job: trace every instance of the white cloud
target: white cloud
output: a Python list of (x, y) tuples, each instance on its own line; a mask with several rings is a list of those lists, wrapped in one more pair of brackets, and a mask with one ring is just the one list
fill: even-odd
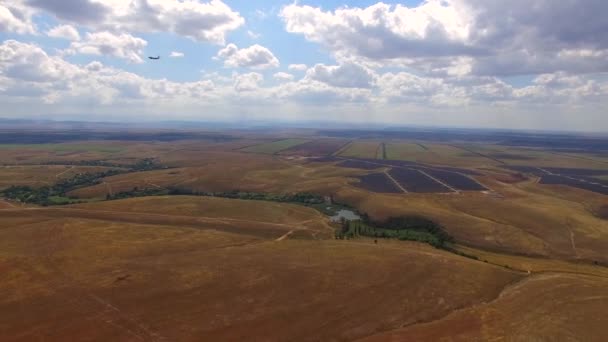
[(415, 9), (400, 5), (391, 5), (379, 3), (366, 8), (340, 8), (331, 13), (315, 7), (292, 4), (284, 7), (280, 14), (284, 21), (288, 32), (303, 34), (310, 41), (321, 43), (335, 50), (339, 50), (374, 59), (387, 59), (431, 55), (435, 56), (443, 53), (469, 52), (466, 41), (470, 34), (469, 29), (472, 18), (465, 10), (454, 6), (443, 6), (451, 1), (439, 0), (427, 0)]
[(16, 81), (35, 82), (56, 82), (60, 85), (66, 79), (76, 77), (80, 72), (79, 68), (69, 63), (58, 57), (51, 57), (42, 49), (36, 45), (24, 43), (13, 40), (4, 41), (0, 48), (0, 70), (2, 75), (10, 78)]
[(0, 45), (0, 75), (5, 76), (4, 85), (0, 91), (0, 95), (18, 98), (25, 97), (31, 97), (35, 101), (40, 97), (46, 102), (66, 102), (75, 101), (101, 104), (106, 105), (113, 103), (123, 103), (131, 101), (153, 101), (157, 104), (167, 101), (174, 101), (178, 103), (201, 101), (207, 101), (214, 96), (215, 86), (211, 80), (204, 80), (193, 82), (174, 82), (162, 79), (156, 80), (148, 79), (127, 71), (105, 66), (97, 61), (81, 66), (69, 63), (58, 56), (50, 56), (43, 50), (39, 46), (10, 40)]
[(248, 29), (247, 34), (250, 38), (256, 40), (254, 39), (259, 39), (261, 36), (261, 34), (253, 32), (254, 31), (249, 30)]
[(257, 90), (260, 86), (260, 83), (263, 82), (263, 75), (255, 72), (238, 75), (234, 76), (234, 89), (239, 92), (245, 92)]
[(274, 74), (273, 75), (274, 79), (275, 79), (282, 82), (292, 81), (294, 80), (294, 76), (291, 74), (284, 72), (278, 72)]
[(303, 64), (291, 64), (288, 66), (288, 70), (293, 71), (305, 71), (308, 69), (307, 65)]
[(47, 34), (49, 37), (69, 40), (76, 41), (80, 40), (80, 35), (77, 29), (70, 25), (60, 25), (48, 30)]
[(78, 54), (101, 55), (111, 56), (127, 60), (132, 63), (143, 63), (142, 59), (143, 49), (147, 46), (147, 42), (140, 38), (135, 37), (129, 34), (122, 34), (118, 35), (105, 31), (106, 32), (87, 33), (84, 39), (80, 41), (72, 42), (69, 47), (65, 52), (69, 54)]
[(327, 66), (322, 64), (318, 64), (308, 70), (305, 77), (329, 84), (336, 87), (355, 88), (368, 88), (372, 87), (374, 80), (374, 76), (373, 72), (360, 65), (351, 63), (346, 63), (346, 64), (335, 66)]
[[(159, 113), (159, 118), (169, 112), (184, 117), (189, 114), (193, 118), (213, 118), (208, 113), (221, 113), (222, 117), (242, 118), (243, 112), (252, 115), (298, 115), (302, 118), (340, 119), (340, 113), (349, 113), (349, 121), (364, 120), (432, 124), (437, 121), (460, 124), (467, 118), (467, 123), (473, 124), (480, 121), (503, 120), (508, 124), (516, 118), (526, 118), (555, 127), (567, 121), (568, 127), (579, 127), (608, 130), (608, 123), (601, 118), (608, 103), (608, 79), (589, 74), (579, 75), (563, 72), (538, 75), (528, 86), (515, 87), (495, 77), (470, 75), (430, 76), (401, 71), (371, 70), (367, 67), (352, 62), (329, 66), (321, 64), (311, 67), (303, 78), (295, 80), (290, 73), (277, 72), (272, 76), (279, 81), (265, 84), (263, 75), (255, 72), (227, 76), (225, 71), (206, 73), (196, 82), (181, 82), (148, 78), (95, 61), (81, 65), (68, 62), (60, 55), (51, 55), (35, 44), (9, 40), (0, 44), (0, 102), (7, 113), (16, 108), (20, 112), (39, 113), (43, 107), (48, 112), (80, 112), (84, 109), (115, 114), (117, 119), (140, 118), (142, 114)], [(559, 112), (561, 116), (560, 121), (552, 115)], [(419, 117), (418, 121), (411, 121), (412, 115)]]
[(175, 51), (174, 51), (170, 53), (169, 57), (174, 58), (180, 58), (184, 57), (184, 53)]
[(228, 44), (225, 48), (221, 49), (217, 54), (216, 58), (224, 60), (224, 65), (227, 67), (245, 67), (255, 69), (260, 69), (275, 68), (279, 66), (279, 61), (270, 50), (257, 44), (251, 46), (247, 48), (240, 49), (234, 44)]
[(244, 24), (244, 19), (221, 0), (211, 0), (207, 2), (202, 2), (191, 0), (176, 1), (154, 0), (23, 0), (31, 8), (49, 13), (64, 22), (77, 24), (94, 30), (111, 31), (116, 33), (131, 32), (147, 33), (152, 32), (170, 32), (202, 42), (209, 42), (217, 44), (224, 44), (227, 33), (236, 29)]
[(36, 29), (31, 19), (32, 13), (26, 7), (21, 5), (19, 2), (10, 1), (0, 4), (0, 32), (13, 32), (19, 34), (36, 34)]
[(556, 2), (541, 0), (516, 1), (456, 0), (427, 0), (415, 7), (378, 3), (367, 8), (345, 7), (330, 11), (295, 3), (282, 8), (280, 15), (288, 32), (302, 35), (308, 40), (323, 45), (339, 60), (354, 60), (364, 64), (376, 66), (406, 66), (428, 74), (459, 75), (511, 75), (549, 73), (560, 71), (575, 73), (602, 72), (608, 71), (608, 37), (604, 33), (608, 31), (608, 21), (604, 18), (608, 8), (608, 1), (592, 0), (583, 3), (571, 0)]

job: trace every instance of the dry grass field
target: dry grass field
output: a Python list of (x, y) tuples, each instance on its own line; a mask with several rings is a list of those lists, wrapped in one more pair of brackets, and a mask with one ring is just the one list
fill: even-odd
[[(570, 186), (541, 184), (538, 177), (507, 168), (514, 166), (608, 169), (602, 156), (493, 145), (387, 140), (387, 159), (474, 170), (471, 176), (489, 190), (435, 194), (406, 192), (377, 193), (357, 187), (358, 177), (388, 170), (390, 165), (374, 169), (339, 167), (339, 157), (377, 159), (380, 141), (336, 139), (285, 131), (275, 136), (251, 132), (233, 133), (240, 138), (162, 142), (90, 142), (91, 149), (77, 149), (75, 143), (0, 148), (0, 190), (13, 185), (43, 186), (84, 173), (104, 171), (107, 167), (70, 165), (83, 162), (125, 165), (124, 172), (72, 190), (67, 195), (96, 202), (44, 207), (0, 199), (0, 341), (54, 341), (77, 340), (104, 341), (296, 340), (300, 341), (551, 340), (606, 340), (608, 293), (608, 198), (604, 195)], [(276, 194), (311, 193), (332, 197), (334, 201), (351, 206), (377, 220), (404, 215), (421, 215), (438, 223), (456, 240), (455, 249), (479, 259), (471, 259), (419, 243), (380, 239), (334, 240), (339, 225), (317, 210), (297, 204), (197, 196), (154, 196), (105, 201), (106, 196), (135, 189), (180, 189), (202, 192), (239, 191)], [(163, 167), (134, 173), (127, 169), (147, 157)]]
[(380, 142), (376, 141), (353, 141), (345, 150), (341, 151), (340, 156), (343, 157), (361, 158), (368, 159), (375, 159), (381, 157), (380, 146)]
[[(160, 224), (127, 222), (116, 218), (116, 212), (100, 212), (94, 219), (66, 213), (58, 217), (43, 210), (30, 210), (27, 218), (15, 217), (14, 212), (1, 211), (0, 260), (4, 279), (0, 284), (0, 331), (7, 341), (84, 339), (93, 340), (241, 340), (248, 336), (277, 341), (296, 336), (301, 340), (355, 339), (418, 322), (443, 317), (455, 309), (475, 305), (495, 298), (503, 287), (523, 278), (523, 274), (467, 259), (418, 244), (388, 242), (380, 244), (323, 240), (281, 240), (251, 235), (244, 231), (233, 233), (206, 227), (186, 227), (168, 222)], [(230, 208), (240, 209), (238, 203)]]
[(278, 140), (273, 142), (256, 145), (244, 148), (242, 151), (256, 153), (273, 154), (290, 148), (296, 146), (297, 146), (305, 143), (309, 141), (305, 139), (295, 139), (289, 138), (291, 139), (286, 139)]
[(70, 178), (79, 173), (93, 173), (106, 171), (112, 168), (93, 166), (43, 165), (23, 165), (21, 166), (0, 166), (0, 190), (15, 185), (25, 185), (34, 187), (47, 186), (55, 183), (59, 180)]
[(605, 339), (606, 309), (608, 302), (608, 279), (579, 275), (546, 273), (528, 277), (524, 280), (507, 287), (494, 300), (469, 308), (458, 310), (439, 320), (427, 323), (419, 324), (363, 339), (360, 341), (485, 341), (494, 340), (517, 341), (537, 341), (554, 340), (577, 341), (601, 341)]

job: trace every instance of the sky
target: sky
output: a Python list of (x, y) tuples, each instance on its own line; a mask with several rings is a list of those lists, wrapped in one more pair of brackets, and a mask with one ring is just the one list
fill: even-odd
[(471, 0), (351, 1), (107, 0), (0, 0), (0, 117), (95, 121), (134, 121), (183, 120), (234, 122), (263, 121), (277, 122), (310, 121), (402, 126), (431, 126), (608, 132), (608, 2), (604, 0)]

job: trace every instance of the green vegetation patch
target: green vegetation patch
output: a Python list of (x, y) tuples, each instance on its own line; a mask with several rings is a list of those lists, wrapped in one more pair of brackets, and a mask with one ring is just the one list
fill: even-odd
[(367, 215), (361, 214), (362, 219), (350, 221), (346, 220), (341, 220), (341, 227), (336, 233), (336, 239), (350, 239), (362, 236), (374, 238), (395, 239), (427, 243), (437, 248), (446, 249), (450, 249), (449, 243), (453, 242), (453, 238), (446, 233), (442, 226), (426, 218), (419, 216), (410, 216), (392, 217), (384, 221), (376, 222), (371, 221)]
[(374, 159), (378, 156), (380, 147), (380, 143), (373, 141), (355, 141), (350, 143), (347, 148), (341, 151), (339, 155), (343, 157), (361, 158), (368, 159)]
[(91, 152), (114, 153), (120, 152), (124, 150), (124, 147), (112, 145), (100, 144), (0, 144), (0, 149), (6, 149), (11, 150), (16, 149), (39, 150), (37, 151), (45, 150), (43, 151), (64, 152), (73, 152), (78, 151), (87, 152), (87, 151)]
[(286, 139), (275, 141), (270, 143), (266, 143), (252, 146), (242, 149), (242, 151), (256, 153), (273, 154), (298, 145), (308, 142), (310, 140), (293, 138), (294, 139)]
[(383, 148), (383, 159), (395, 160), (416, 161), (424, 154), (425, 154), (429, 151), (427, 147), (419, 144), (402, 142), (396, 143), (386, 143)]
[[(6, 198), (19, 201), (25, 203), (31, 203), (44, 206), (53, 205), (62, 205), (81, 202), (79, 199), (67, 196), (68, 193), (76, 189), (100, 184), (104, 178), (125, 173), (147, 171), (158, 169), (165, 169), (168, 167), (157, 164), (153, 159), (146, 158), (135, 163), (128, 170), (122, 169), (113, 169), (101, 172), (91, 173), (79, 173), (70, 178), (63, 179), (51, 186), (46, 186), (39, 188), (34, 188), (27, 186), (12, 186), (0, 192)], [(137, 196), (137, 191), (135, 195), (125, 195), (119, 198), (132, 197)]]

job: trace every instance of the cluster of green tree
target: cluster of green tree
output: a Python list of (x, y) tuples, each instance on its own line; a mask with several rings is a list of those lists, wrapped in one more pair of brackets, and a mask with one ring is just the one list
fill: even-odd
[(27, 186), (13, 186), (2, 191), (2, 195), (8, 199), (17, 200), (24, 203), (30, 203), (44, 206), (53, 205), (60, 205), (81, 202), (76, 198), (68, 196), (67, 193), (78, 188), (95, 185), (100, 183), (102, 178), (119, 174), (123, 172), (119, 170), (108, 170), (103, 172), (93, 173), (80, 173), (70, 178), (64, 179), (51, 186), (46, 186), (38, 188), (34, 188)]
[(159, 163), (153, 158), (145, 158), (138, 161), (131, 165), (114, 163), (103, 160), (90, 160), (68, 161), (50, 161), (45, 164), (52, 165), (63, 165), (86, 166), (96, 166), (117, 168), (126, 169), (129, 171), (122, 171), (125, 172), (132, 172), (147, 171), (161, 169), (166, 169), (170, 168)]
[(134, 164), (130, 166), (129, 167), (129, 172), (133, 172), (148, 171), (162, 169), (168, 169), (169, 167), (156, 162), (156, 160), (152, 158), (145, 158), (143, 159), (138, 161)]
[(63, 194), (78, 188), (83, 187), (95, 185), (101, 183), (102, 178), (108, 177), (124, 173), (124, 171), (111, 169), (106, 171), (91, 173), (79, 173), (70, 178), (68, 178), (61, 180), (51, 187), (54, 190), (58, 193)]
[(251, 192), (243, 192), (238, 190), (223, 192), (202, 192), (178, 188), (170, 188), (168, 195), (185, 195), (204, 196), (228, 198), (248, 200), (259, 200), (277, 202), (295, 203), (307, 205), (311, 205), (324, 203), (325, 201), (324, 197), (316, 194), (306, 193), (282, 194)]
[(149, 188), (139, 189), (138, 187), (134, 187), (131, 191), (126, 191), (117, 193), (110, 195), (111, 194), (106, 195), (106, 200), (112, 200), (130, 198), (135, 197), (158, 196), (164, 195), (168, 195), (168, 190), (164, 189), (153, 188)]
[(446, 233), (440, 225), (426, 218), (418, 216), (408, 216), (392, 217), (384, 221), (378, 222), (373, 222), (369, 220), (369, 216), (362, 214), (362, 219), (353, 221), (341, 220), (341, 227), (336, 233), (336, 239), (349, 239), (361, 236), (376, 238), (398, 239), (400, 240), (417, 241), (429, 244), (437, 248), (449, 249), (449, 243), (453, 242), (453, 238)]
[(43, 206), (54, 205), (60, 205), (79, 202), (76, 200), (65, 196), (65, 193), (60, 192), (53, 187), (49, 187), (47, 186), (39, 188), (34, 188), (27, 186), (12, 186), (2, 191), (3, 196), (9, 199), (16, 200), (25, 203), (29, 203), (38, 204)]
[[(103, 178), (125, 173), (132, 172), (147, 171), (166, 167), (156, 163), (154, 159), (147, 158), (137, 162), (127, 170), (123, 169), (112, 169), (100, 172), (92, 173), (80, 173), (70, 178), (63, 179), (51, 186), (46, 186), (39, 188), (34, 188), (27, 186), (13, 186), (1, 192), (4, 197), (10, 199), (26, 203), (38, 204), (43, 206), (68, 204), (81, 202), (76, 198), (67, 195), (69, 192), (79, 188), (95, 185), (101, 183)], [(153, 195), (151, 190), (141, 190), (134, 189), (134, 191), (117, 194), (108, 199), (122, 198)], [(106, 166), (100, 163), (95, 166)]]
[(51, 165), (61, 165), (84, 166), (95, 166), (106, 167), (127, 168), (128, 165), (121, 164), (108, 162), (103, 160), (78, 160), (76, 161), (49, 161), (44, 164)]

